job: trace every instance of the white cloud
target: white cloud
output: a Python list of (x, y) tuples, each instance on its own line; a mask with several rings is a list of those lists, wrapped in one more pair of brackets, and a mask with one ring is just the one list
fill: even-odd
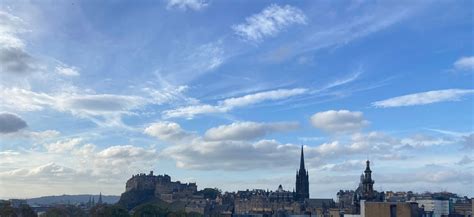
[(282, 144), (274, 140), (260, 140), (256, 142), (224, 140), (226, 141), (207, 141), (200, 139), (196, 139), (191, 142), (183, 144), (176, 144), (167, 148), (162, 151), (161, 156), (171, 158), (176, 160), (176, 166), (180, 168), (207, 170), (246, 170), (260, 168), (264, 168), (287, 167), (291, 165), (297, 165), (299, 145)]
[(197, 11), (201, 10), (207, 7), (209, 4), (207, 0), (168, 0), (167, 7), (169, 9), (177, 8), (183, 10), (191, 9)]
[(341, 163), (325, 165), (322, 169), (338, 172), (344, 172), (356, 170), (360, 171), (364, 168), (365, 162), (364, 160), (346, 160)]
[(373, 106), (378, 108), (397, 107), (406, 106), (423, 105), (435, 103), (439, 102), (452, 101), (458, 101), (462, 99), (462, 97), (470, 94), (474, 93), (474, 90), (466, 89), (446, 89), (444, 90), (437, 90), (417, 93), (405, 95), (387, 99), (386, 100), (378, 101), (372, 103)]
[(26, 32), (25, 23), (22, 19), (9, 13), (4, 11), (0, 11), (0, 47), (19, 48), (23, 48), (25, 44), (19, 37), (18, 35)]
[(80, 75), (78, 69), (75, 67), (59, 66), (56, 67), (56, 72), (59, 74), (67, 76), (78, 76)]
[(403, 144), (407, 144), (408, 146), (415, 147), (426, 147), (440, 145), (452, 144), (453, 143), (457, 141), (451, 139), (445, 138), (441, 138), (420, 134), (415, 134), (415, 135), (402, 139), (401, 142)]
[(189, 87), (185, 85), (177, 86), (173, 86), (166, 83), (162, 84), (163, 88), (158, 89), (147, 87), (142, 89), (145, 93), (150, 95), (153, 100), (152, 99), (153, 104), (160, 105), (167, 103), (180, 102), (191, 103), (197, 103), (196, 99), (185, 96), (184, 94), (189, 88)]
[(369, 124), (369, 122), (363, 118), (362, 112), (355, 111), (341, 110), (337, 111), (333, 110), (328, 111), (315, 113), (311, 118), (311, 122), (313, 126), (324, 131), (332, 133), (340, 133), (358, 131), (360, 130)]
[[(130, 145), (124, 145), (120, 146), (111, 146), (97, 153), (96, 157), (97, 157), (101, 159), (109, 159), (117, 161), (125, 161), (127, 162), (142, 158), (143, 159), (148, 159), (151, 157), (156, 157), (156, 151), (154, 150), (148, 150), (144, 148)], [(111, 165), (115, 165), (118, 163), (114, 163)]]
[[(48, 108), (63, 112), (68, 112), (79, 117), (88, 118), (98, 124), (121, 125), (121, 115), (129, 114), (145, 105), (153, 103), (153, 102), (138, 96), (117, 95), (109, 94), (87, 94), (67, 93), (55, 94), (39, 93), (25, 89), (15, 88), (0, 88), (0, 96), (3, 101), (0, 108), (7, 110), (22, 111), (36, 111)], [(97, 116), (103, 118), (98, 120)]]
[(208, 129), (205, 133), (204, 139), (209, 140), (250, 140), (263, 137), (268, 134), (275, 132), (279, 132), (293, 130), (299, 127), (299, 124), (294, 122), (283, 122), (267, 123), (245, 122), (236, 122), (229, 125), (223, 125), (216, 127)]
[(282, 89), (267, 91), (246, 95), (241, 97), (229, 98), (218, 102), (217, 105), (207, 105), (207, 104), (182, 107), (170, 110), (163, 111), (163, 117), (166, 118), (182, 117), (190, 119), (199, 114), (214, 113), (222, 113), (227, 112), (233, 109), (238, 107), (242, 107), (266, 101), (283, 99), (302, 94), (306, 93), (308, 89), (297, 88), (293, 89)]
[(273, 4), (264, 9), (259, 13), (246, 18), (246, 22), (244, 23), (232, 26), (232, 28), (236, 34), (247, 40), (252, 41), (260, 41), (266, 37), (272, 37), (276, 35), (285, 29), (294, 24), (306, 24), (306, 17), (304, 13), (299, 9), (295, 7), (289, 5), (281, 6)]
[[(124, 185), (123, 180), (129, 179), (129, 175), (134, 174), (138, 171), (146, 171), (154, 167), (158, 159), (158, 156), (154, 148), (147, 148), (130, 145), (111, 146), (98, 151), (96, 146), (92, 144), (80, 145), (80, 139), (72, 139), (57, 142), (46, 146), (54, 149), (50, 152), (38, 151), (40, 150), (15, 151), (9, 150), (0, 152), (0, 155), (5, 161), (0, 164), (0, 180), (2, 180), (2, 192), (17, 195), (22, 193), (26, 195), (39, 192), (31, 190), (32, 186), (43, 188), (48, 188), (54, 183), (54, 189), (49, 190), (66, 193), (74, 192), (74, 189), (82, 189), (82, 191), (99, 190), (103, 191), (104, 183), (116, 194), (120, 192)], [(10, 187), (18, 185), (17, 183), (28, 184), (27, 193), (17, 189), (14, 192)], [(74, 188), (71, 188), (71, 183), (74, 183)]]
[(340, 152), (343, 147), (339, 142), (340, 141), (332, 141), (334, 142), (320, 144), (319, 146), (315, 147), (314, 151), (315, 150), (318, 153), (322, 155), (335, 155), (339, 152)]
[(471, 56), (467, 57), (462, 57), (455, 62), (454, 64), (454, 68), (458, 70), (474, 70), (474, 56)]
[(44, 144), (44, 146), (47, 150), (48, 152), (53, 153), (63, 153), (68, 152), (72, 150), (82, 142), (82, 139), (80, 138), (71, 138), (73, 139), (69, 139), (63, 140), (48, 144)]
[(159, 122), (151, 124), (151, 125), (144, 130), (145, 134), (152, 136), (165, 141), (177, 141), (191, 138), (192, 134), (184, 131), (179, 124), (173, 122), (161, 121), (163, 122)]
[(46, 164), (36, 167), (29, 169), (25, 168), (17, 169), (0, 173), (0, 177), (9, 179), (13, 178), (18, 180), (22, 180), (29, 179), (27, 180), (41, 179), (37, 181), (41, 181), (45, 179), (49, 179), (53, 180), (61, 177), (71, 179), (75, 176), (76, 171), (73, 169), (56, 164), (56, 163), (51, 162)]

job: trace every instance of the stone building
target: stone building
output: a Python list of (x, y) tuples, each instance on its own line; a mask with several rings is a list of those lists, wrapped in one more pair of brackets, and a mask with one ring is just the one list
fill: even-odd
[[(142, 174), (133, 175), (126, 183), (126, 188), (125, 195), (130, 192), (140, 192), (140, 197), (145, 198), (157, 198), (163, 200), (167, 202), (172, 202), (176, 201), (185, 200), (192, 197), (197, 191), (197, 187), (196, 183), (182, 183), (179, 181), (171, 181), (171, 177), (167, 174), (155, 176), (152, 171), (148, 174), (140, 173)], [(136, 197), (137, 201), (140, 200)]]
[(418, 204), (413, 202), (412, 203), (402, 202), (369, 202), (361, 201), (361, 217), (384, 217), (382, 216), (389, 217), (417, 217), (422, 216), (422, 210), (418, 209)]

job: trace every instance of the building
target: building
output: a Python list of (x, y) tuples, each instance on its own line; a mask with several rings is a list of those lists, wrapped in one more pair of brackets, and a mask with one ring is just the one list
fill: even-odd
[(422, 200), (416, 200), (416, 203), (417, 201), (419, 207), (423, 209), (427, 213), (432, 214), (432, 216), (430, 217), (447, 217), (449, 214), (449, 200), (426, 199), (425, 199), (420, 199)]
[(305, 169), (304, 156), (303, 145), (301, 148), (300, 167), (296, 174), (296, 190), (295, 199), (299, 201), (304, 201), (304, 200), (309, 198), (309, 175), (307, 170)]
[(451, 204), (451, 211), (450, 209), (451, 215), (452, 215), (456, 217), (472, 217), (473, 215), (473, 207), (474, 203), (473, 199), (463, 198), (462, 200), (458, 200)]
[(196, 183), (182, 183), (179, 181), (172, 182), (170, 176), (165, 174), (157, 176), (153, 175), (153, 171), (149, 171), (151, 172), (147, 175), (143, 173), (134, 175), (127, 181), (126, 186), (126, 193), (133, 190), (146, 191), (151, 191), (154, 193), (155, 197), (163, 200), (167, 202), (171, 202), (184, 199), (191, 196), (197, 192), (197, 187)]
[(422, 216), (422, 210), (418, 209), (418, 204), (413, 202), (409, 203), (405, 202), (369, 202), (361, 201), (361, 217), (417, 217)]
[(373, 186), (375, 182), (372, 178), (372, 172), (370, 168), (370, 162), (368, 159), (366, 162), (366, 167), (363, 173), (360, 177), (360, 181), (358, 186), (355, 191), (345, 190), (346, 191), (340, 190), (337, 194), (338, 202), (338, 206), (342, 213), (356, 215), (361, 214), (361, 205), (360, 201), (375, 202), (385, 202), (385, 196), (384, 192), (379, 192), (375, 191)]

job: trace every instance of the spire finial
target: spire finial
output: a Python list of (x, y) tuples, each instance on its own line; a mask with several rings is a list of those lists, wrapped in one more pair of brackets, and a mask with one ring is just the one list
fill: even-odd
[(301, 151), (300, 166), (300, 171), (305, 171), (304, 155), (303, 145), (301, 145)]

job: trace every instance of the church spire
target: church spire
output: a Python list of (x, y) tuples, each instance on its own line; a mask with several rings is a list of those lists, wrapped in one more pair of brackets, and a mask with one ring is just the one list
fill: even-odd
[(304, 155), (303, 146), (302, 144), (301, 148), (301, 152), (300, 165), (300, 171), (305, 171)]
[(368, 159), (366, 162), (366, 167), (365, 172), (371, 172), (370, 167), (370, 162)]
[(303, 146), (301, 146), (301, 150), (300, 167), (298, 171), (297, 170), (296, 181), (296, 186), (295, 199), (302, 201), (309, 198), (309, 177), (308, 172), (305, 168), (304, 159), (304, 155)]
[(103, 203), (102, 199), (102, 195), (100, 191), (99, 199), (98, 200), (98, 204), (102, 204)]

